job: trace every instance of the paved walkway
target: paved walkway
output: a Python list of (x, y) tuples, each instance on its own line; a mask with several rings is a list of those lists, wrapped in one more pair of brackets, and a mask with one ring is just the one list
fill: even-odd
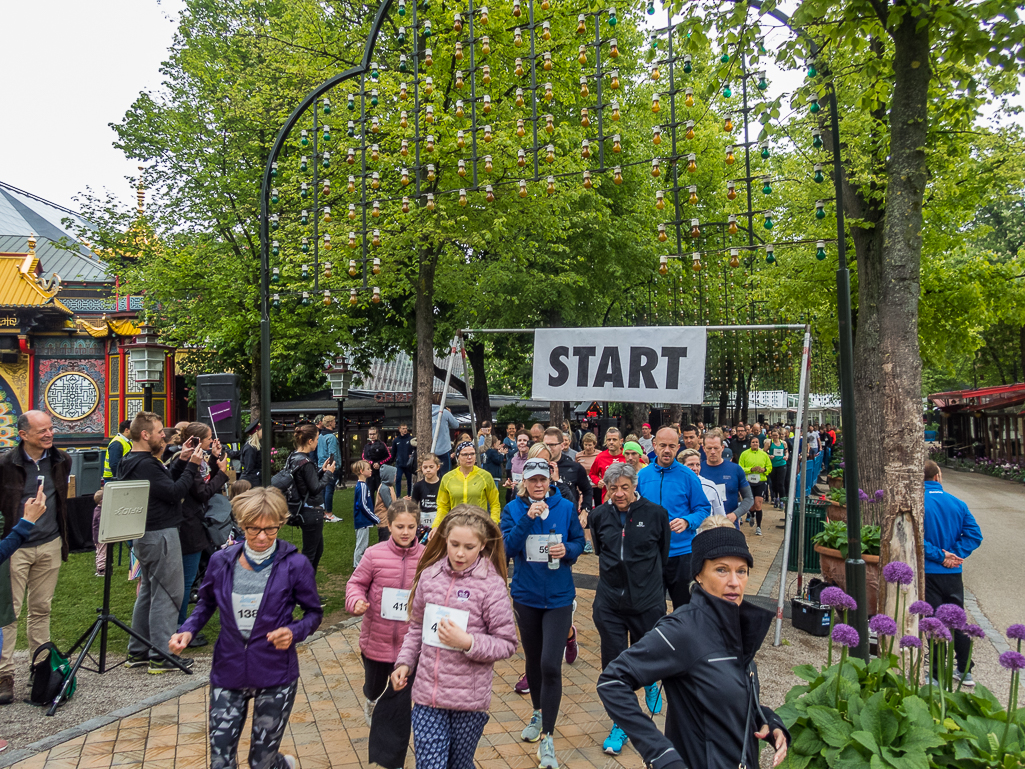
[[(358, 648), (359, 621), (353, 618), (299, 648), (301, 678), (296, 702), (282, 745), (282, 752), (297, 755), (302, 769), (363, 769), (366, 765), (368, 730), (362, 712), (363, 671)], [(207, 766), (207, 685), (197, 681), (196, 689), (71, 739), (14, 764), (17, 769), (105, 769), (109, 767), (155, 769)], [(600, 669), (599, 640), (591, 618), (592, 590), (579, 589), (576, 619), (581, 654), (573, 666), (564, 665), (563, 701), (555, 736), (560, 766), (641, 769), (643, 762), (630, 744), (617, 759), (603, 754), (601, 745), (611, 725), (594, 690)], [(525, 769), (536, 766), (535, 746), (519, 741), (519, 733), (531, 713), (530, 698), (513, 693), (513, 687), (524, 670), (521, 650), (511, 659), (497, 663), (490, 719), (476, 753), (477, 765), (486, 769)], [(782, 541), (782, 529), (774, 528), (781, 514), (767, 506), (763, 525), (764, 537), (755, 537), (753, 528), (744, 526), (756, 563), (748, 593), (757, 593)], [(583, 555), (574, 572), (597, 575), (597, 558)], [(241, 765), (245, 767), (250, 723), (246, 725), (240, 750)], [(411, 749), (405, 766), (415, 765)], [(663, 717), (655, 717), (660, 727), (664, 726)], [(0, 766), (4, 765), (5, 754), (0, 754)], [(175, 684), (183, 683), (183, 677), (176, 677)]]

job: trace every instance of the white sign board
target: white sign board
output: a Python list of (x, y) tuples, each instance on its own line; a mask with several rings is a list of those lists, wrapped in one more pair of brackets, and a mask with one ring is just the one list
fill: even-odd
[(532, 397), (537, 400), (588, 401), (598, 400), (624, 402), (702, 404), (706, 349), (706, 331), (704, 327), (616, 327), (612, 328), (535, 329)]
[(103, 486), (99, 531), (99, 543), (104, 544), (140, 538), (146, 532), (146, 524), (150, 483), (146, 480), (109, 482)]

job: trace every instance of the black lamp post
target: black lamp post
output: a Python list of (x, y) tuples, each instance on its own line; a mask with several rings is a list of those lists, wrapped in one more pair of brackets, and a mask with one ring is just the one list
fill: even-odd
[(327, 369), (326, 373), (332, 389), (332, 395), (337, 401), (337, 434), (340, 450), (344, 443), (344, 402), (348, 395), (352, 374), (348, 367), (346, 357), (340, 356), (335, 360), (335, 365)]

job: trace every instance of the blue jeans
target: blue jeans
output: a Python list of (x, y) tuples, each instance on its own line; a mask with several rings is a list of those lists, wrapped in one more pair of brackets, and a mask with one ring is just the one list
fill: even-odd
[(451, 448), (450, 448), (443, 452), (439, 451), (437, 455), (439, 459), (441, 468), (439, 471), (439, 476), (442, 476), (452, 470), (451, 458), (450, 456)]
[(182, 564), (184, 580), (184, 594), (178, 616), (178, 625), (179, 627), (186, 621), (188, 614), (189, 600), (192, 586), (196, 577), (201, 559), (202, 552), (198, 552), (182, 556)]
[(397, 498), (402, 496), (402, 479), (406, 477), (407, 495), (411, 495), (413, 482), (413, 473), (412, 468), (406, 467), (408, 468), (397, 468), (396, 483)]
[(333, 512), (333, 498), (336, 486), (336, 482), (333, 479), (327, 483), (323, 491), (324, 509), (328, 512)]

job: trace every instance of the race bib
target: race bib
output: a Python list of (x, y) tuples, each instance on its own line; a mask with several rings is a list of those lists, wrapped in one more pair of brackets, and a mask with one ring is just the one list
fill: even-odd
[(727, 488), (726, 484), (720, 483), (719, 484), (715, 484), (716, 488), (719, 493), (721, 499), (726, 500), (727, 498)]
[(232, 599), (233, 614), (237, 625), (241, 633), (245, 636), (251, 635), (259, 609), (263, 594), (243, 594), (232, 592)]
[(403, 621), (408, 621), (408, 600), (410, 591), (396, 588), (384, 587), (382, 594), (381, 617), (388, 620)]
[(784, 454), (784, 450), (781, 446), (781, 448), (774, 448), (773, 451), (773, 456), (778, 458), (783, 456)]
[(460, 610), (429, 603), (425, 606), (422, 634), (422, 641), (426, 645), (444, 649), (461, 651), (441, 642), (438, 633), (438, 625), (441, 620), (447, 618), (460, 628), (465, 631), (468, 625), (469, 612), (465, 610)]
[(761, 481), (760, 475), (757, 473), (750, 473), (746, 476), (749, 483), (754, 484), (760, 483)]
[(431, 527), (436, 516), (436, 512), (429, 512), (421, 511), (420, 520), (420, 525), (426, 527), (430, 528)]
[(516, 484), (520, 483), (522, 480), (522, 473), (517, 473), (513, 472), (511, 474), (513, 482)]
[(548, 555), (549, 535), (528, 535), (526, 543), (526, 559), (528, 562), (543, 563), (548, 563)]

